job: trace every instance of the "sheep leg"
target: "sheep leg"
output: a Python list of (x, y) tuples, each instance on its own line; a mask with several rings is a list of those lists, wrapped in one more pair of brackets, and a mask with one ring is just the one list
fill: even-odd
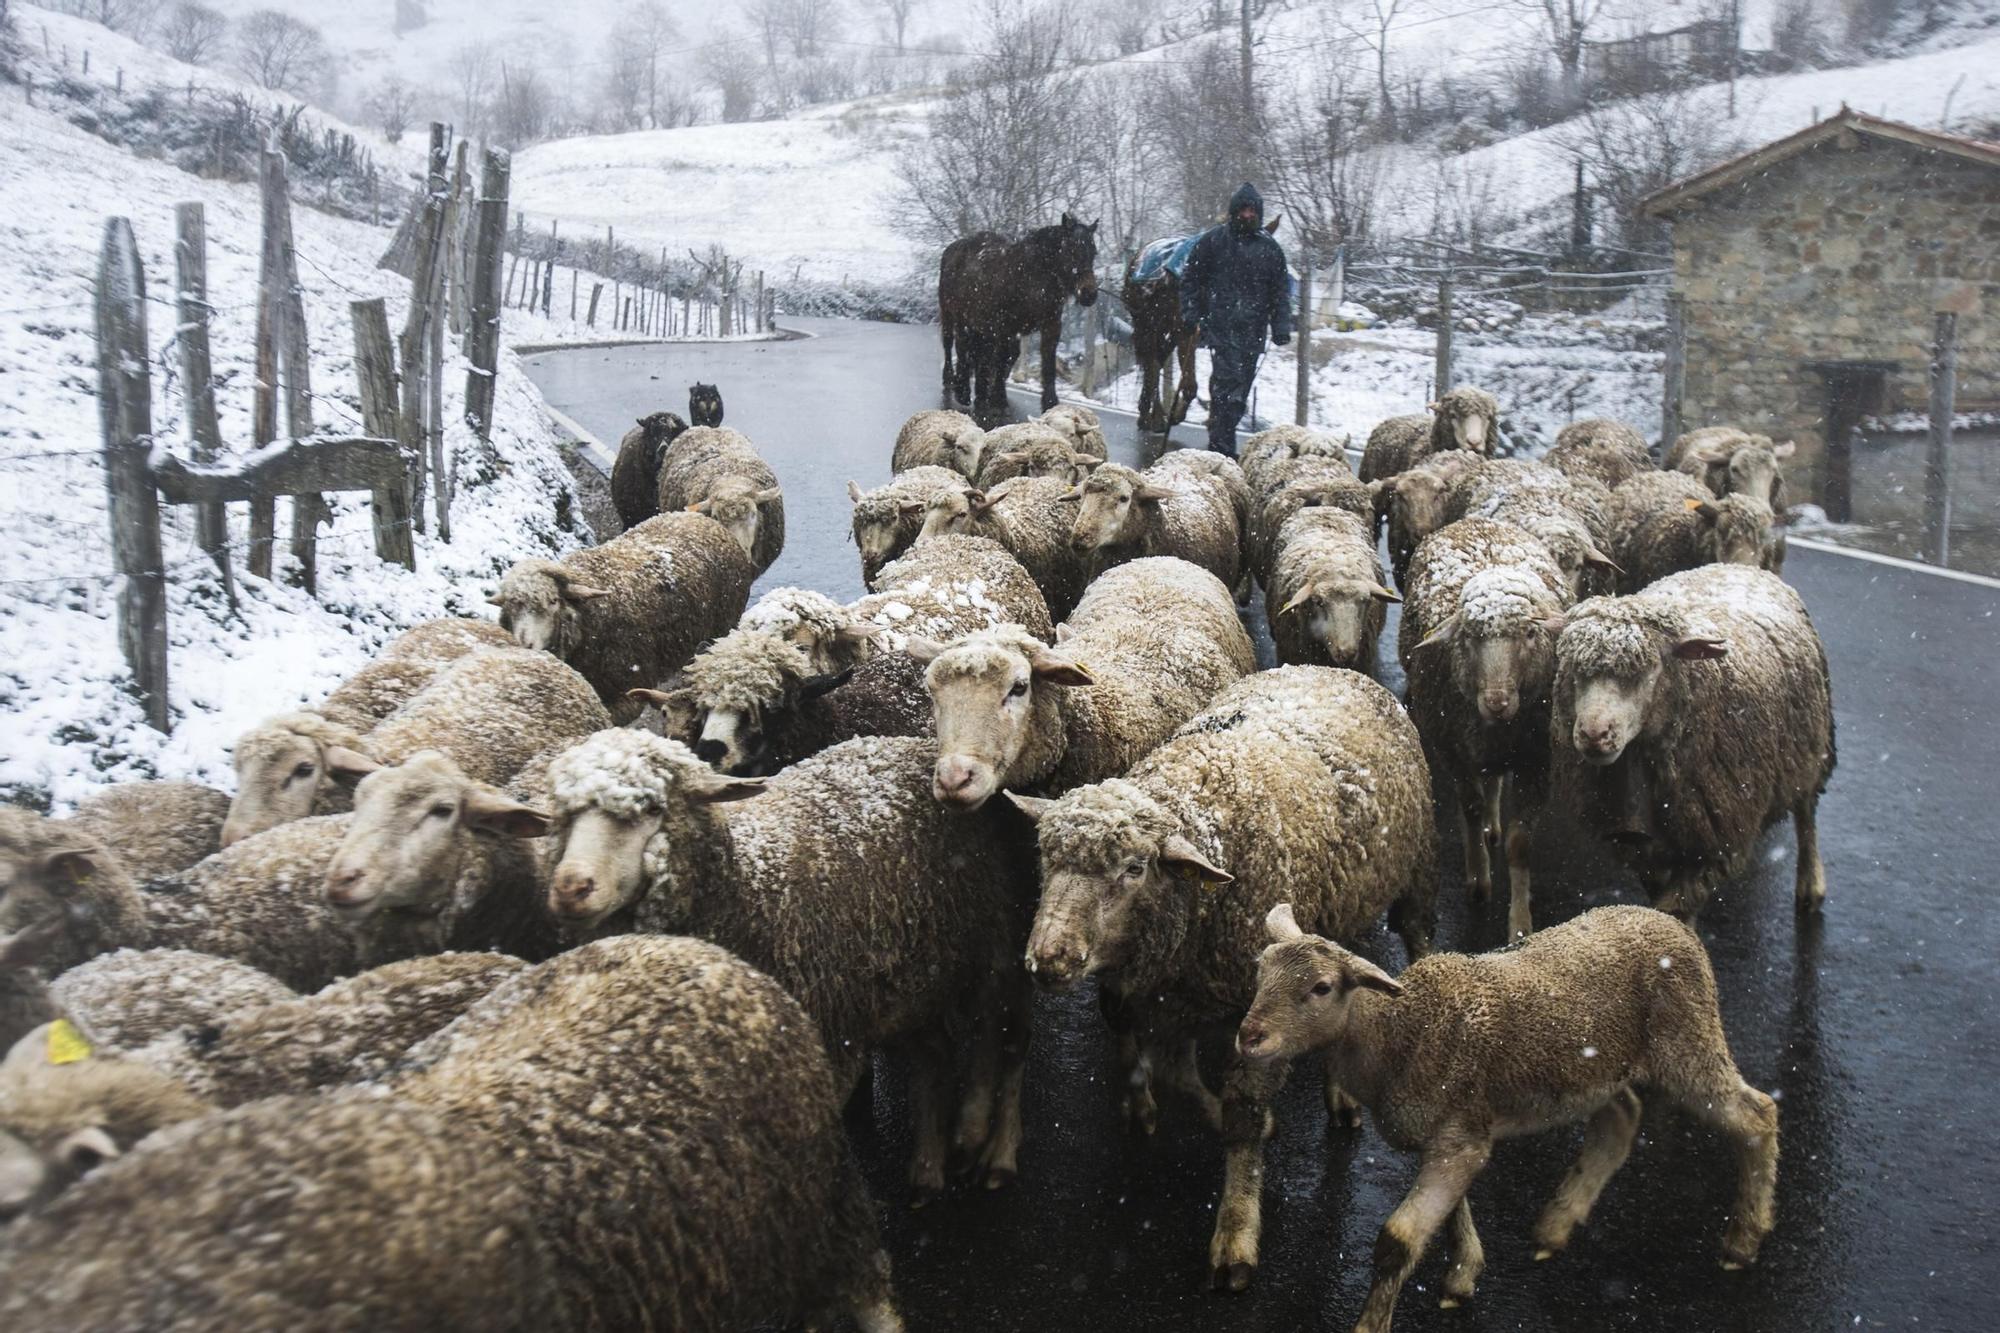
[(873, 1201), (857, 1164), (850, 1155), (843, 1168), (844, 1184), (835, 1206), (834, 1230), (844, 1241), (840, 1263), (834, 1306), (807, 1325), (812, 1328), (832, 1327), (841, 1311), (850, 1314), (863, 1333), (902, 1333), (904, 1326), (895, 1304), (890, 1257), (880, 1246)]
[(1469, 898), (1477, 903), (1489, 897), (1492, 887), (1491, 868), (1488, 850), (1481, 831), (1483, 808), (1481, 788), (1476, 781), (1458, 783), (1465, 877)]
[(918, 1042), (911, 1052), (909, 1097), (913, 1122), (913, 1145), (908, 1174), (912, 1191), (911, 1208), (920, 1208), (943, 1191), (946, 1150), (946, 1109), (954, 1067), (948, 1048), (933, 1035)]
[(1001, 1055), (1003, 1021), (996, 987), (990, 982), (979, 988), (969, 1067), (952, 1138), (953, 1169), (955, 1173), (969, 1168), (990, 1138)]
[(1324, 1069), (1323, 1084), (1323, 1093), (1327, 1111), (1329, 1131), (1342, 1130), (1359, 1130), (1363, 1123), (1362, 1109), (1359, 1103), (1341, 1088), (1331, 1063)]
[(1486, 1164), (1490, 1154), (1490, 1141), (1449, 1138), (1434, 1142), (1425, 1150), (1416, 1183), (1384, 1224), (1374, 1250), (1374, 1281), (1354, 1333), (1388, 1333), (1397, 1297), (1436, 1231), (1463, 1201), (1468, 1188)]
[(1516, 940), (1524, 938), (1533, 930), (1530, 894), (1530, 868), (1532, 836), (1528, 822), (1518, 819), (1507, 833), (1505, 845), (1510, 889), (1509, 920), (1509, 939)]
[(1699, 868), (1678, 870), (1663, 878), (1664, 886), (1651, 903), (1656, 909), (1689, 922), (1694, 920), (1710, 896), (1711, 886), (1706, 872)]
[(1817, 794), (1806, 798), (1793, 807), (1793, 815), (1797, 844), (1797, 872), (1795, 888), (1795, 904), (1800, 911), (1816, 911), (1823, 905), (1826, 889), (1824, 868), (1819, 854), (1816, 821)]
[(1483, 1270), (1485, 1259), (1482, 1243), (1475, 1227), (1468, 1200), (1462, 1198), (1452, 1215), (1450, 1238), (1452, 1263), (1444, 1279), (1440, 1309), (1454, 1309), (1473, 1297), (1477, 1281)]
[(1723, 1241), (1722, 1268), (1733, 1271), (1754, 1263), (1763, 1240), (1775, 1222), (1774, 1196), (1778, 1156), (1778, 1110), (1774, 1099), (1743, 1082), (1724, 1052), (1714, 1064), (1727, 1074), (1708, 1085), (1667, 1090), (1686, 1109), (1733, 1139), (1738, 1161), (1738, 1194)]
[(1481, 835), (1490, 854), (1502, 848), (1504, 821), (1503, 805), (1506, 782), (1506, 773), (1482, 774), (1479, 779), (1479, 792), (1482, 805), (1481, 818)]
[(1208, 1086), (1200, 1073), (1196, 1039), (1188, 1038), (1165, 1062), (1161, 1071), (1167, 1085), (1194, 1100), (1205, 1123), (1217, 1133), (1222, 1133), (1223, 1119), (1222, 1099)]
[(1588, 1121), (1581, 1152), (1541, 1214), (1535, 1226), (1536, 1260), (1545, 1260), (1567, 1247), (1575, 1228), (1585, 1223), (1604, 1187), (1626, 1161), (1641, 1120), (1641, 1101), (1631, 1089), (1623, 1088)]
[(1151, 1136), (1157, 1128), (1157, 1104), (1152, 1088), (1152, 1066), (1150, 1050), (1142, 1043), (1137, 1031), (1122, 1031), (1117, 1034), (1116, 1060), (1120, 1086), (1124, 1088), (1120, 1103), (1120, 1113), (1129, 1130), (1142, 1136)]
[(1273, 1127), (1269, 1107), (1289, 1074), (1288, 1061), (1254, 1063), (1237, 1059), (1231, 1067), (1221, 1098), (1224, 1148), (1224, 1182), (1210, 1249), (1210, 1286), (1235, 1292), (1246, 1290), (1257, 1267), (1260, 1234), (1264, 1144)]
[(1029, 1050), (1033, 1003), (1032, 984), (1024, 970), (1016, 966), (1001, 986), (1003, 1019), (999, 1037), (999, 1080), (994, 1099), (995, 1113), (994, 1128), (980, 1160), (986, 1190), (1000, 1189), (1016, 1178), (1018, 1152), (1023, 1138), (1022, 1091)]

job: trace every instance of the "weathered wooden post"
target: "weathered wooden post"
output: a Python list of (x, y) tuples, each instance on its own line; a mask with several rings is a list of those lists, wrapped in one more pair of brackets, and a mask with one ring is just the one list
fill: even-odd
[(1940, 567), (1948, 566), (1951, 510), (1951, 451), (1955, 403), (1958, 306), (1947, 299), (1935, 313), (1935, 337), (1930, 365), (1929, 434), (1926, 463), (1925, 524), (1926, 561)]
[(1661, 451), (1663, 456), (1683, 432), (1683, 404), (1685, 389), (1685, 333), (1683, 300), (1680, 293), (1672, 292), (1667, 297)]
[(163, 733), (169, 729), (165, 582), (158, 504), (148, 460), (152, 444), (150, 382), (144, 275), (128, 219), (115, 217), (108, 220), (101, 249), (95, 297), (100, 413), (108, 504), (115, 568), (122, 580), (117, 594), (119, 642), (151, 726)]
[(400, 335), (398, 350), (403, 379), (400, 398), (401, 423), (398, 435), (405, 447), (410, 466), (412, 520), (421, 532), (424, 528), (423, 504), (427, 435), (425, 369), (429, 361), (429, 320), (434, 306), (433, 295), (442, 258), (447, 202), (445, 127), (440, 123), (432, 122), (423, 218), (418, 234), (417, 263), (405, 325)]
[(468, 422), (482, 441), (490, 440), (502, 303), (500, 283), (510, 184), (511, 160), (506, 152), (489, 148), (484, 153), (476, 234), (477, 255), (467, 351), (469, 365), (464, 397)]
[[(293, 440), (305, 439), (314, 433), (309, 346), (290, 215), (286, 167), (282, 154), (274, 147), (266, 148), (271, 178), (276, 182), (274, 212), (278, 235), (279, 283), (279, 350), (282, 366), (286, 435)], [(331, 514), (321, 495), (308, 492), (292, 496), (291, 550), (301, 569), (302, 585), (308, 593), (316, 593), (316, 530)]]
[(469, 316), (468, 301), (472, 257), (469, 253), (470, 211), (464, 204), (469, 188), (467, 156), (469, 145), (462, 137), (455, 145), (447, 234), (447, 275), (449, 327), (453, 338), (463, 338)]
[(594, 281), (589, 300), (586, 321), (588, 327), (594, 328), (599, 303), (602, 293), (604, 284), (600, 281)]
[[(180, 347), (188, 430), (196, 463), (213, 463), (222, 444), (213, 388), (209, 327), (211, 308), (207, 299), (204, 206), (199, 202), (177, 204), (176, 289)], [(197, 542), (217, 566), (231, 605), (237, 601), (228, 547), (226, 511), (221, 504), (200, 505), (196, 510)]]
[(1310, 249), (1302, 246), (1298, 256), (1299, 274), (1299, 290), (1294, 332), (1296, 361), (1295, 424), (1305, 427), (1309, 417), (1311, 364), (1310, 345), (1313, 316), (1312, 292), (1313, 258)]
[[(267, 148), (260, 159), (260, 185), (262, 224), (255, 344), (256, 383), (253, 400), (253, 443), (260, 448), (278, 438), (278, 406), (280, 339), (284, 313), (281, 289), (283, 268), (280, 227), (285, 201), (282, 156)], [(272, 550), (275, 538), (275, 499), (261, 495), (250, 502), (248, 569), (257, 577), (269, 579), (272, 573)]]
[[(391, 440), (399, 439), (398, 397), (393, 348), (384, 299), (376, 298), (349, 303), (355, 344), (355, 363), (365, 431), (372, 437)], [(378, 486), (370, 494), (375, 546), (377, 557), (415, 569), (407, 486), (401, 485)]]
[(1435, 393), (1440, 397), (1449, 391), (1452, 385), (1453, 333), (1453, 286), (1451, 273), (1448, 268), (1439, 279), (1438, 294), (1438, 324), (1434, 367)]

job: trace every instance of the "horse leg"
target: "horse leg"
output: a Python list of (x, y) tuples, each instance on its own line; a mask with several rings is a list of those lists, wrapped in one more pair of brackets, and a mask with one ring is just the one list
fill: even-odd
[(1181, 332), (1176, 340), (1181, 382), (1168, 413), (1168, 426), (1179, 424), (1184, 421), (1198, 391), (1195, 354), (1196, 350), (1195, 339), (1192, 329)]
[(1143, 431), (1154, 430), (1154, 418), (1158, 404), (1160, 364), (1149, 351), (1139, 353), (1140, 381), (1140, 392), (1137, 412), (1139, 428)]
[(942, 376), (942, 390), (945, 397), (945, 406), (949, 407), (953, 405), (952, 396), (954, 384), (953, 345), (953, 322), (949, 316), (941, 313), (940, 320), (943, 357)]
[(955, 382), (952, 390), (955, 404), (967, 407), (975, 407), (973, 396), (974, 375), (982, 359), (984, 342), (983, 337), (968, 326), (960, 324), (956, 332), (957, 356), (954, 371)]
[(1057, 347), (1061, 333), (1060, 310), (1060, 306), (1056, 316), (1044, 322), (1041, 333), (1041, 407), (1045, 412), (1058, 404), (1056, 388)]

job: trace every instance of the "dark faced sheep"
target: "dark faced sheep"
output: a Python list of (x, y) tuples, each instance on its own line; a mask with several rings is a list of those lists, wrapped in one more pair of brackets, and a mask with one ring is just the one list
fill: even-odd
[(1718, 882), (1742, 874), (1763, 829), (1790, 815), (1797, 834), (1796, 899), (1801, 910), (1817, 909), (1826, 891), (1817, 845), (1815, 809), (1835, 764), (1834, 726), (1826, 652), (1798, 594), (1772, 574), (1733, 565), (1715, 565), (1673, 575), (1630, 597), (1591, 599), (1569, 612), (1558, 640), (1552, 728), (1558, 792), (1589, 828), (1608, 838), (1643, 878), (1657, 906), (1692, 916)]
[[(1205, 1085), (1194, 1059), (1194, 1038), (1204, 1023), (1237, 1021), (1256, 996), (1255, 964), (1263, 913), (1296, 893), (1308, 918), (1331, 937), (1351, 939), (1388, 910), (1413, 959), (1429, 950), (1437, 848), (1428, 774), (1417, 733), (1389, 692), (1357, 673), (1317, 667), (1283, 667), (1239, 680), (1122, 778), (1075, 789), (1054, 801), (1010, 797), (1037, 820), (1043, 887), (1027, 957), (1037, 980), (1054, 989), (1097, 975), (1101, 1005), (1119, 1032), (1126, 1114), (1137, 1129), (1151, 1131), (1155, 1115), (1150, 1070), (1195, 1098), (1225, 1142), (1225, 1178), (1208, 1260), (1212, 1283), (1241, 1291), (1256, 1268), (1261, 1220), (1262, 1156), (1271, 1100), (1284, 1081), (1284, 1069), (1235, 1062), (1219, 1097)], [(1352, 1107), (1329, 1081), (1329, 1110)]]
[(609, 481), (612, 498), (622, 523), (628, 528), (658, 513), (658, 473), (666, 448), (689, 428), (689, 423), (675, 413), (662, 411), (639, 418), (635, 426), (626, 432), (621, 440)]
[(687, 661), (701, 644), (729, 629), (743, 612), (757, 570), (720, 526), (700, 516), (668, 512), (645, 521), (610, 542), (573, 554), (563, 561), (524, 559), (508, 570), (492, 600), (499, 606), (501, 621), (523, 647), (548, 651), (577, 669), (617, 717), (628, 720), (639, 710), (624, 697), (629, 689), (654, 686)]
[(1438, 953), (1414, 962), (1397, 979), (1333, 941), (1303, 931), (1286, 904), (1266, 917), (1271, 943), (1259, 957), (1257, 996), (1238, 1032), (1238, 1051), (1257, 1063), (1283, 1062), (1324, 1049), (1328, 1070), (1369, 1109), (1389, 1145), (1422, 1156), (1416, 1183), (1385, 1223), (1374, 1251), (1374, 1281), (1356, 1329), (1361, 1333), (1388, 1333), (1397, 1296), (1437, 1230), (1449, 1220), (1453, 1261), (1442, 1286), (1445, 1309), (1471, 1298), (1485, 1259), (1466, 1196), (1499, 1139), (1586, 1121), (1583, 1152), (1534, 1226), (1538, 1260), (1564, 1249), (1634, 1145), (1641, 1111), (1636, 1086), (1656, 1091), (1732, 1139), (1738, 1166), (1738, 1197), (1722, 1244), (1724, 1268), (1751, 1264), (1774, 1222), (1779, 1120), (1775, 1101), (1743, 1080), (1728, 1049), (1708, 955), (1690, 928), (1648, 908), (1606, 906), (1536, 934), (1516, 948), (1475, 956)]

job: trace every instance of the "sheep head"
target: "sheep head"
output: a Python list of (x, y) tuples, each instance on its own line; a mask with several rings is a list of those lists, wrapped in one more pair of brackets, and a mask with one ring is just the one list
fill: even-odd
[(1092, 685), (1088, 671), (1060, 650), (1050, 648), (1018, 625), (1004, 625), (969, 635), (947, 648), (928, 640), (911, 639), (904, 650), (927, 665), (925, 680), (933, 701), (939, 752), (933, 776), (933, 797), (949, 808), (967, 811), (978, 809), (1002, 786), (1039, 780), (1050, 772), (1062, 753), (1063, 727), (1058, 688)]
[(709, 496), (688, 506), (689, 511), (709, 517), (722, 524), (747, 557), (754, 559), (764, 506), (777, 502), (783, 493), (779, 487), (758, 488), (755, 483), (741, 477), (730, 477), (719, 482)]
[(1234, 878), (1196, 845), (1174, 815), (1128, 781), (1116, 779), (1072, 791), (1054, 802), (1007, 793), (1010, 801), (1037, 824), (1043, 887), (1028, 944), (1026, 965), (1042, 987), (1062, 990), (1085, 976), (1116, 968), (1130, 960), (1140, 927), (1149, 914), (1191, 910), (1187, 900), (1200, 883), (1225, 883)]
[(1136, 543), (1142, 537), (1149, 522), (1148, 511), (1175, 494), (1170, 488), (1158, 485), (1129, 467), (1109, 463), (1099, 466), (1083, 484), (1062, 498), (1078, 501), (1078, 512), (1071, 529), (1070, 544), (1075, 551), (1083, 552)]
[(1750, 494), (1732, 494), (1713, 501), (1689, 499), (1685, 502), (1687, 509), (1695, 514), (1701, 525), (1699, 549), (1707, 562), (1767, 567), (1777, 540), (1777, 518), (1766, 500)]
[(500, 609), (499, 622), (523, 648), (551, 652), (564, 659), (573, 654), (584, 640), (581, 609), (591, 601), (610, 595), (608, 591), (584, 584), (566, 567), (554, 561), (530, 558), (519, 561), (504, 574), (498, 592), (487, 600)]
[(969, 479), (977, 477), (986, 441), (985, 433), (978, 426), (968, 423), (956, 423), (944, 427), (939, 433), (938, 464)]
[(1668, 687), (1669, 675), (1678, 663), (1716, 659), (1727, 655), (1727, 642), (1688, 626), (1678, 614), (1635, 598), (1594, 598), (1567, 612), (1556, 642), (1556, 673), (1553, 688), (1555, 742), (1570, 744), (1586, 763), (1601, 767), (1616, 763), (1634, 741), (1666, 731), (1679, 692)]
[(350, 785), (377, 766), (356, 734), (314, 713), (304, 712), (274, 716), (238, 738), (232, 754), (238, 788), (220, 834), (221, 845), (226, 848), (249, 836), (324, 811), (337, 785)]
[(712, 644), (689, 663), (679, 675), (678, 687), (668, 691), (633, 690), (633, 695), (659, 705), (666, 714), (671, 735), (689, 744), (699, 759), (733, 776), (746, 777), (770, 771), (775, 724), (802, 702), (837, 687), (851, 675), (852, 667), (817, 675), (805, 650), (786, 636), (755, 628), (738, 628)]
[(986, 492), (969, 486), (942, 489), (934, 493), (924, 510), (924, 521), (919, 538), (955, 533), (982, 536), (981, 523), (991, 511), (993, 500)]
[(1364, 651), (1381, 631), (1385, 605), (1402, 601), (1398, 594), (1369, 580), (1331, 575), (1309, 580), (1277, 611), (1280, 616), (1303, 616), (1306, 621), (1307, 633), (1324, 647), (1333, 666), (1364, 669), (1370, 664), (1363, 661)]
[(1460, 592), (1458, 610), (1417, 645), (1418, 651), (1447, 652), (1455, 691), (1475, 706), (1479, 719), (1488, 725), (1508, 725), (1531, 703), (1546, 696), (1554, 665), (1553, 639), (1561, 627), (1562, 605), (1544, 582), (1529, 571), (1509, 564), (1484, 568), (1466, 580)]
[(1402, 994), (1403, 986), (1376, 965), (1332, 941), (1301, 930), (1289, 903), (1280, 903), (1267, 914), (1265, 924), (1272, 942), (1260, 953), (1256, 995), (1239, 1028), (1236, 1043), (1239, 1054), (1251, 1060), (1291, 1059), (1335, 1042), (1348, 1028), (1356, 994), (1366, 989), (1391, 998)]
[(1461, 385), (1427, 406), (1436, 418), (1433, 424), (1433, 447), (1466, 449), (1483, 455), (1491, 455), (1497, 424), (1498, 402), (1492, 395), (1476, 388)]
[(51, 976), (98, 953), (99, 935), (143, 914), (138, 892), (123, 864), (104, 845), (67, 824), (23, 810), (0, 808), (0, 940), (12, 966), (18, 949)]

